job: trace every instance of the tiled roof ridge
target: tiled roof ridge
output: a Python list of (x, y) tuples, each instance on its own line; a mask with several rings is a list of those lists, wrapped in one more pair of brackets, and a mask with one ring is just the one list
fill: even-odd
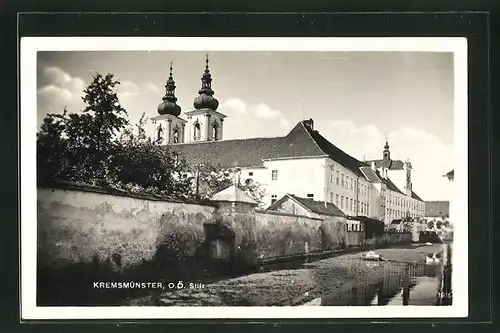
[[(208, 140), (193, 141), (173, 144), (172, 146), (180, 146), (184, 145), (201, 144), (216, 143), (225, 142), (246, 141), (252, 140), (273, 139), (280, 139), (285, 137), (283, 136), (275, 136), (271, 137), (260, 137), (244, 138), (238, 139), (218, 140), (212, 140), (208, 141)], [(167, 144), (163, 145), (166, 146), (170, 146)]]

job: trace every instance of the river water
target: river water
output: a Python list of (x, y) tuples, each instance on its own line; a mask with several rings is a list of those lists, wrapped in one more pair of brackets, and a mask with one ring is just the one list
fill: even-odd
[(339, 306), (358, 306), (427, 305), (451, 305), (452, 301), (451, 276), (451, 245), (443, 245), (443, 251), (436, 253), (438, 260), (428, 259), (421, 263), (415, 264), (392, 262), (375, 262), (365, 261), (354, 265), (364, 265), (375, 270), (383, 270), (383, 275), (375, 282), (353, 285), (348, 284), (335, 290), (335, 294), (328, 294), (313, 300), (304, 305)]

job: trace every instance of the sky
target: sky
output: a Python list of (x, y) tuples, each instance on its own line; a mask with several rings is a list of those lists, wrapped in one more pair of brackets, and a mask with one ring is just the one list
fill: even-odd
[[(300, 121), (312, 118), (318, 131), (339, 148), (359, 159), (381, 159), (386, 137), (391, 148), (391, 159), (411, 160), (413, 168), (412, 177), (414, 191), (425, 200), (451, 200), (452, 184), (441, 175), (453, 169), (454, 131), (454, 76), (453, 53), (435, 52), (289, 52), (219, 51), (209, 53), (212, 87), (220, 104), (218, 111), (227, 116), (224, 123), (224, 139), (284, 136)], [(69, 112), (79, 112), (85, 107), (81, 99), (84, 89), (95, 73), (112, 73), (121, 83), (118, 87), (118, 96), (134, 124), (144, 112), (148, 118), (158, 115), (157, 107), (165, 93), (165, 85), (172, 61), (178, 103), (184, 112), (193, 110), (193, 102), (201, 86), (201, 78), (205, 64), (205, 52), (193, 51), (44, 51), (37, 54), (37, 116), (39, 125), (47, 113), (60, 113), (66, 106)], [(150, 122), (149, 133), (153, 134), (153, 126)]]

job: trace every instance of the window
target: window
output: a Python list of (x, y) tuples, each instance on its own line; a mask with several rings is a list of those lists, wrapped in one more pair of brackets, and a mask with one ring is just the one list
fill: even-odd
[(338, 208), (339, 204), (339, 194), (336, 194), (336, 205)]
[(345, 197), (341, 196), (341, 209), (344, 209), (344, 198)]
[(271, 195), (271, 204), (274, 204), (277, 200), (277, 195)]
[(342, 174), (341, 182), (341, 186), (344, 187), (344, 174)]
[(336, 184), (339, 185), (339, 171), (336, 171)]
[(367, 204), (367, 212), (365, 213), (369, 214), (369, 204)]
[(334, 195), (331, 191), (330, 193), (330, 202), (333, 203), (334, 203)]
[(307, 194), (307, 198), (313, 199), (314, 198), (314, 194)]
[(353, 224), (349, 223), (347, 225), (347, 231), (352, 231), (352, 225)]
[(350, 184), (351, 182), (351, 190), (353, 190), (353, 184), (354, 182), (352, 178)]
[(249, 176), (253, 176), (253, 172), (249, 172), (248, 174)]
[(352, 212), (354, 208), (353, 205), (353, 199), (350, 199), (350, 209)]
[(278, 179), (278, 170), (272, 170), (272, 179), (273, 181), (277, 181)]

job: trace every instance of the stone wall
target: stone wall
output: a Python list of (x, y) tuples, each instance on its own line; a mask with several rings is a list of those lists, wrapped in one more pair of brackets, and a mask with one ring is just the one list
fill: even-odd
[(396, 232), (392, 233), (385, 233), (378, 237), (374, 237), (369, 239), (365, 239), (365, 233), (357, 231), (347, 231), (347, 237), (348, 241), (347, 245), (353, 247), (361, 246), (378, 247), (401, 244), (407, 244), (412, 242), (412, 233), (400, 233)]
[(170, 202), (156, 199), (114, 195), (90, 191), (39, 188), (37, 202), (37, 244), (39, 265), (57, 265), (71, 263), (109, 262), (118, 268), (126, 268), (152, 260), (160, 247), (167, 250), (172, 257), (192, 256), (204, 240), (203, 223), (212, 223), (215, 207), (205, 205)]

